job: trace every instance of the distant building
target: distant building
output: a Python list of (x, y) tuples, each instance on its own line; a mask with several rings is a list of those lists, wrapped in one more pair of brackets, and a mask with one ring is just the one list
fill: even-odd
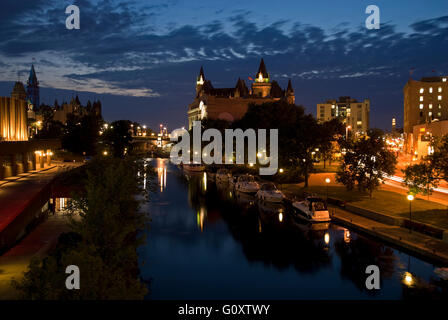
[(368, 131), (369, 127), (370, 100), (366, 99), (362, 102), (360, 102), (347, 96), (339, 97), (339, 100), (329, 100), (324, 103), (317, 104), (317, 118), (319, 122), (323, 122), (338, 118), (345, 124), (347, 129), (355, 133), (364, 134)]
[(269, 73), (268, 73), (263, 59), (261, 59), (260, 65), (250, 89), (246, 85), (245, 81), (239, 78), (235, 86), (231, 88), (214, 88), (210, 80), (206, 79), (203, 68), (201, 67), (196, 83), (196, 95), (194, 100), (188, 107), (188, 116), (189, 130), (192, 126), (194, 120), (200, 120), (205, 118), (226, 120), (232, 122), (243, 117), (251, 103), (260, 104), (273, 101), (284, 100), (291, 104), (295, 104), (295, 96), (290, 79), (286, 90), (283, 90), (276, 81), (271, 81)]
[(0, 141), (24, 141), (28, 140), (27, 113), (27, 108), (25, 100), (22, 100), (10, 97), (0, 97)]
[(90, 113), (93, 113), (101, 118), (101, 101), (94, 101), (92, 105), (89, 100), (86, 107), (82, 106), (78, 96), (75, 97), (71, 99), (70, 103), (64, 103), (60, 106), (54, 106), (54, 110), (53, 121), (59, 121), (64, 124), (66, 124), (67, 120), (69, 114), (73, 114), (81, 117)]
[(40, 105), (40, 101), (39, 84), (34, 67), (34, 65), (32, 65), (27, 83), (27, 99), (29, 104), (32, 104), (34, 110), (38, 109)]
[(15, 84), (10, 97), (0, 97), (0, 179), (2, 179), (20, 174), (27, 171), (46, 168), (51, 165), (51, 159), (53, 154), (53, 150), (60, 147), (60, 142), (57, 140), (28, 140), (28, 118), (27, 114), (28, 106), (26, 99), (27, 98), (23, 84), (18, 81)]
[(415, 153), (414, 147), (418, 139), (414, 134), (414, 126), (444, 120), (448, 120), (448, 76), (430, 77), (423, 78), (419, 81), (410, 79), (406, 84), (403, 90), (404, 96), (404, 131), (406, 142), (406, 151), (409, 153)]
[(415, 160), (421, 159), (432, 153), (433, 151), (431, 144), (433, 139), (448, 134), (448, 120), (444, 120), (440, 121), (436, 121), (428, 123), (413, 126), (412, 138), (413, 136), (411, 149)]

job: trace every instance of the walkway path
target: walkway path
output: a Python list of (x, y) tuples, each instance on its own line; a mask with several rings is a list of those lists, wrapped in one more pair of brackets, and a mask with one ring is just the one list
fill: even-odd
[(31, 258), (36, 257), (43, 257), (56, 245), (59, 235), (64, 232), (68, 231), (67, 218), (62, 215), (54, 215), (49, 217), (46, 221), (38, 225), (36, 228), (14, 247), (0, 257), (0, 299), (14, 299), (16, 294), (11, 286), (11, 279), (20, 279), (30, 263)]

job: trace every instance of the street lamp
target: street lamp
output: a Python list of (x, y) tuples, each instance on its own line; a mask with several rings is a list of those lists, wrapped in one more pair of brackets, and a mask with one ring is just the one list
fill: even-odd
[(329, 179), (331, 178), (327, 178), (325, 179), (326, 187), (326, 199), (328, 202), (328, 186), (331, 180)]
[[(280, 178), (280, 188), (282, 191), (282, 178)], [(280, 168), (279, 171), (280, 174), (284, 172), (284, 169), (282, 168)]]
[(348, 140), (348, 132), (351, 128), (350, 124), (349, 126), (346, 127), (346, 140)]
[(409, 218), (410, 224), (409, 228), (409, 233), (411, 233), (412, 229), (412, 222), (411, 217), (412, 219), (411, 210), (411, 204), (414, 199), (414, 196), (412, 194), (408, 194), (410, 195), (407, 195), (407, 199), (409, 202)]

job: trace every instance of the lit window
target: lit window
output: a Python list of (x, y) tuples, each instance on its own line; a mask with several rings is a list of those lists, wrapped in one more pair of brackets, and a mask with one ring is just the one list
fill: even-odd
[(424, 88), (421, 88), (420, 91), (420, 93), (423, 93), (424, 92)]
[(441, 112), (438, 112), (438, 116), (441, 117)]
[(439, 106), (439, 110), (440, 109), (443, 107), (439, 104), (438, 108)]
[(442, 100), (442, 96), (440, 94), (438, 97), (438, 100)]
[(429, 104), (429, 109), (432, 109), (433, 105), (431, 104)]
[(429, 89), (429, 93), (432, 93), (433, 92), (433, 88), (431, 86)]
[(423, 109), (423, 104), (420, 104), (419, 108), (422, 109)]
[(439, 93), (443, 92), (442, 91), (442, 87), (439, 87), (438, 90)]
[(443, 78), (442, 81), (445, 82), (448, 80), (445, 78)]
[(423, 96), (420, 96), (420, 101), (423, 101)]
[(432, 116), (432, 112), (430, 112), (427, 114), (431, 117)]

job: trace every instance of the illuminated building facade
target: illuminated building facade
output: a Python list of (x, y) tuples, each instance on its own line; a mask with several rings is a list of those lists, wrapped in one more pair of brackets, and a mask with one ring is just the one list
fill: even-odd
[(317, 104), (317, 118), (319, 122), (323, 122), (338, 118), (345, 124), (348, 131), (358, 134), (365, 134), (369, 128), (370, 108), (370, 100), (366, 99), (362, 102), (360, 102), (347, 96), (339, 97), (339, 100), (329, 100), (324, 103)]
[(448, 76), (443, 76), (439, 77), (429, 77), (423, 78), (419, 81), (410, 79), (406, 84), (403, 90), (404, 96), (404, 131), (406, 142), (406, 152), (411, 153), (415, 153), (415, 147), (417, 146), (418, 138), (414, 133), (414, 126), (418, 126), (424, 124), (428, 124), (439, 121), (448, 120)]
[(188, 119), (189, 129), (192, 128), (193, 121), (201, 120), (205, 118), (214, 119), (220, 119), (232, 122), (243, 117), (247, 111), (249, 103), (260, 104), (273, 101), (284, 100), (291, 104), (295, 104), (295, 96), (290, 79), (286, 90), (282, 89), (276, 81), (271, 81), (269, 73), (268, 73), (263, 59), (262, 58), (260, 64), (250, 89), (243, 80), (239, 77), (234, 88), (214, 88), (210, 80), (206, 79), (203, 68), (201, 67), (196, 83), (196, 95), (194, 100), (188, 107)]

